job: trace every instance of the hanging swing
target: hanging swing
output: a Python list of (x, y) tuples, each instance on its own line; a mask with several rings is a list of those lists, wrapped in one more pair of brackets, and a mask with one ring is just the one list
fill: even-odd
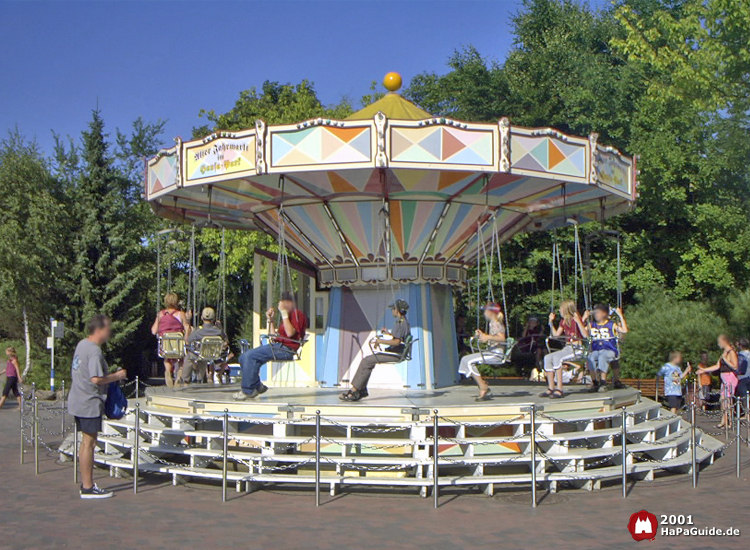
[[(157, 335), (157, 353), (160, 358), (168, 360), (179, 360), (183, 359), (186, 353), (185, 335), (181, 332), (170, 332)], [(157, 253), (157, 287), (156, 294), (157, 298), (156, 303), (157, 315), (161, 311), (162, 257), (162, 252), (161, 243), (162, 237), (176, 231), (182, 232), (178, 229), (169, 228), (161, 230), (156, 233)], [(167, 293), (171, 292), (172, 281), (171, 272), (171, 253), (168, 257)]]
[(477, 234), (478, 243), (477, 260), (477, 306), (481, 297), (479, 278), (479, 273), (482, 268), (482, 262), (487, 276), (487, 287), (486, 298), (488, 302), (496, 302), (492, 283), (494, 259), (493, 255), (497, 254), (498, 266), (498, 275), (500, 279), (503, 321), (506, 338), (505, 342), (493, 342), (492, 345), (480, 341), (478, 336), (472, 336), (469, 341), (472, 353), (479, 353), (482, 358), (482, 363), (494, 366), (500, 366), (509, 362), (513, 351), (516, 345), (516, 340), (508, 335), (509, 329), (503, 267), (500, 245), (500, 240), (494, 212), (492, 218), (492, 232), (489, 253), (481, 236), (482, 226), (478, 223)]
[[(289, 262), (286, 240), (286, 215), (284, 211), (285, 185), (285, 178), (283, 174), (279, 176), (280, 199), (278, 217), (278, 252), (276, 266), (276, 272), (274, 276), (274, 298), (276, 303), (287, 292), (293, 292), (292, 274)], [(308, 339), (306, 332), (302, 339), (283, 337), (284, 342), (291, 342), (298, 345), (296, 350), (289, 349), (293, 355), (291, 360), (278, 358), (272, 346), (271, 350), (274, 362), (288, 362), (300, 361), (303, 348)], [(268, 333), (261, 336), (261, 343), (275, 343), (280, 341), (278, 335)], [(246, 346), (249, 350), (249, 342), (242, 340), (243, 351)]]

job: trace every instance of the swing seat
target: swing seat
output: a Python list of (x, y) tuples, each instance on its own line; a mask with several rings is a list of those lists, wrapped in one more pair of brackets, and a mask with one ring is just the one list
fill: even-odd
[(403, 343), (404, 347), (401, 352), (391, 352), (379, 349), (377, 344), (375, 343), (376, 339), (371, 339), (368, 343), (373, 354), (389, 355), (398, 358), (397, 363), (410, 360), (412, 359), (412, 345), (420, 339), (414, 337), (410, 334), (405, 338)]
[(472, 336), (469, 341), (472, 353), (479, 353), (482, 358), (482, 363), (487, 365), (498, 366), (504, 365), (510, 361), (511, 355), (517, 343), (515, 339), (511, 337), (507, 338), (504, 342), (495, 342), (493, 347), (490, 348), (488, 343), (480, 342), (478, 337)]
[(213, 362), (225, 360), (226, 352), (227, 351), (224, 340), (221, 336), (204, 336), (200, 341), (193, 344), (191, 350), (197, 357), (199, 361)]
[(173, 333), (166, 333), (158, 337), (158, 354), (160, 358), (171, 360), (176, 360), (183, 359), (186, 352), (185, 339), (184, 334), (175, 332)]
[[(568, 345), (572, 346), (575, 356), (568, 362), (583, 361), (587, 360), (590, 349), (590, 344), (588, 338), (583, 338), (576, 340), (572, 343), (568, 343), (568, 338), (562, 336), (558, 337), (550, 336), (546, 338), (545, 342), (548, 354), (559, 350)], [(560, 344), (561, 347), (553, 349), (552, 343)]]
[[(305, 344), (309, 339), (309, 335), (305, 333), (304, 339), (300, 340), (284, 337), (284, 340), (298, 344), (300, 346), (292, 352), (294, 355), (292, 361), (301, 361), (301, 354)], [(260, 336), (261, 344), (266, 344), (273, 343), (278, 341), (276, 335), (263, 334)], [(241, 346), (243, 346), (243, 353), (251, 348), (246, 340), (241, 341)], [(273, 362), (287, 362), (290, 360), (280, 360), (276, 358), (275, 353)], [(247, 344), (247, 349), (244, 349), (243, 342)]]

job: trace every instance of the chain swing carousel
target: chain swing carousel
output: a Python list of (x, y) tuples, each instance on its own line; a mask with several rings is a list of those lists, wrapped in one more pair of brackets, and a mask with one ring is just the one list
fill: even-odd
[[(225, 478), (248, 490), (264, 483), (328, 484), (331, 492), (344, 485), (410, 486), (425, 496), (431, 486), (474, 485), (489, 493), (502, 484), (544, 484), (554, 491), (560, 482), (589, 489), (621, 475), (623, 458), (630, 475), (652, 479), (656, 470), (687, 467), (690, 427), (632, 389), (593, 395), (573, 392), (561, 401), (540, 403), (537, 386), (514, 386), (488, 402), (474, 403), (472, 388), (457, 385), (458, 357), (453, 308), (453, 290), (467, 284), (467, 270), (514, 235), (604, 219), (629, 210), (636, 199), (636, 161), (598, 143), (596, 133), (586, 138), (569, 136), (552, 129), (515, 127), (505, 117), (494, 124), (465, 122), (431, 115), (398, 95), (401, 77), (391, 72), (383, 82), (391, 93), (342, 121), (322, 118), (271, 127), (260, 120), (246, 131), (216, 133), (201, 140), (178, 143), (146, 162), (146, 198), (157, 215), (184, 224), (216, 223), (227, 230), (259, 230), (278, 238), (281, 252), (255, 251), (253, 347), (261, 343), (263, 311), (272, 305), (281, 285), (294, 286), (298, 306), (312, 321), (303, 354), (293, 361), (269, 364), (261, 376), (271, 390), (255, 400), (233, 403), (230, 387), (194, 386), (182, 391), (150, 387), (140, 415), (140, 469), (182, 477)], [(388, 305), (396, 298), (408, 301), (412, 346), (401, 362), (376, 366), (367, 400), (352, 404), (339, 401), (377, 328), (391, 325)], [(133, 466), (127, 432), (133, 421), (107, 421), (103, 462), (115, 471)], [(712, 460), (714, 453), (709, 436), (703, 436), (699, 460)], [(622, 455), (620, 440), (624, 420), (631, 453)], [(228, 431), (224, 444), (230, 458), (220, 459), (223, 429)], [(299, 260), (285, 256), (287, 247)]]

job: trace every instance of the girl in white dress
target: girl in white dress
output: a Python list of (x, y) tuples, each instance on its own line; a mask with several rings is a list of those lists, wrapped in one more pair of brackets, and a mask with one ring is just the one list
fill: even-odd
[(480, 343), (487, 344), (487, 351), (483, 353), (475, 353), (467, 355), (462, 358), (458, 369), (459, 373), (467, 377), (472, 377), (478, 385), (480, 392), (476, 400), (481, 401), (489, 400), (491, 395), (490, 388), (477, 369), (478, 364), (499, 364), (504, 362), (504, 344), (506, 340), (506, 334), (503, 314), (498, 303), (488, 303), (484, 308), (484, 316), (489, 326), (487, 334), (477, 328), (475, 334)]

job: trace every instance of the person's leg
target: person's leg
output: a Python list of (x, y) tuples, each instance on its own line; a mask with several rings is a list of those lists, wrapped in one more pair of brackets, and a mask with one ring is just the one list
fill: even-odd
[(370, 377), (372, 373), (372, 371), (378, 363), (378, 355), (371, 355), (363, 358), (351, 382), (352, 389), (358, 391), (366, 388)]
[(597, 370), (599, 371), (600, 379), (600, 386), (606, 385), (606, 380), (609, 369), (610, 363), (615, 359), (615, 353), (610, 350), (600, 350), (598, 354), (597, 361)]
[(3, 389), (2, 396), (0, 399), (0, 409), (3, 407), (11, 390), (11, 378), (6, 378), (6, 381)]
[(79, 450), (79, 466), (83, 489), (89, 489), (94, 486), (93, 477), (94, 453), (97, 441), (97, 433), (90, 433), (82, 432), (82, 437)]
[(241, 384), (242, 390), (245, 394), (251, 394), (261, 386), (259, 374), (262, 365), (277, 358), (279, 359), (288, 360), (287, 355), (280, 357), (276, 355), (282, 352), (272, 347), (274, 345), (264, 345), (247, 351), (240, 356), (239, 361), (241, 366), (242, 378)]
[(165, 359), (164, 362), (165, 374), (164, 374), (167, 387), (172, 388), (174, 385), (174, 361), (170, 359)]
[(598, 363), (598, 358), (601, 352), (599, 350), (595, 350), (590, 353), (587, 359), (587, 367), (589, 371), (591, 379), (592, 384), (590, 390), (596, 390), (599, 386)]

